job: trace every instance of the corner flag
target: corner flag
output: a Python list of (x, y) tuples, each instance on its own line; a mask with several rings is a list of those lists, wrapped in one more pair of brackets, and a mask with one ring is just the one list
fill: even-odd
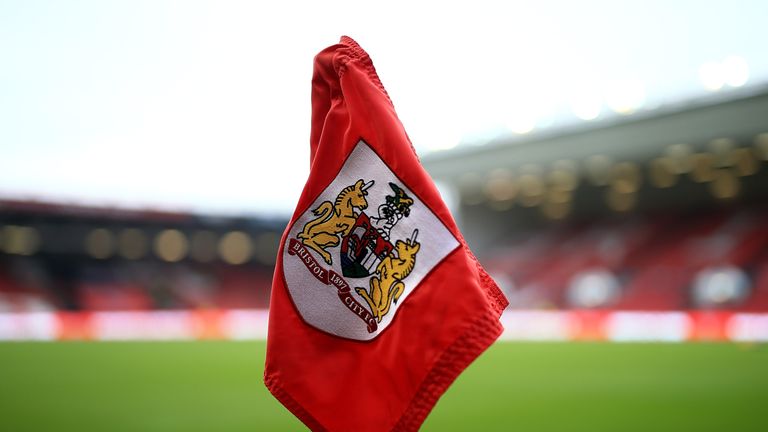
[(436, 402), (458, 375), (502, 333), (499, 317), (508, 301), (471, 253), (429, 175), (424, 170), (367, 53), (350, 37), (342, 37), (340, 43), (321, 51), (315, 58), (312, 88), (311, 171), (294, 214), (282, 238), (273, 281), (264, 382), (274, 396), (313, 431), (417, 431)]

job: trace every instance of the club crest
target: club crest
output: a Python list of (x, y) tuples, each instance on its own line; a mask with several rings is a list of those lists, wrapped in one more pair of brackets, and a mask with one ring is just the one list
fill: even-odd
[[(304, 214), (296, 220), (290, 231), (284, 250), (284, 274), (291, 297), (305, 321), (327, 332), (351, 339), (366, 340), (373, 338), (391, 323), (397, 309), (425, 275), (446, 255), (459, 244), (439, 220), (391, 171), (362, 140), (350, 156), (336, 179)], [(356, 159), (362, 159), (367, 162), (361, 165)], [(365, 165), (365, 170), (353, 169)]]

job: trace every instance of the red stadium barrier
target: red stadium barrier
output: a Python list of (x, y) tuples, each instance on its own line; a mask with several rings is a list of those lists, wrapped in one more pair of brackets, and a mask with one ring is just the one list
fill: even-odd
[[(711, 341), (768, 342), (768, 313), (759, 313), (720, 311), (668, 311), (664, 312), (612, 311), (578, 311), (506, 311), (501, 319), (505, 329), (501, 340), (556, 341), (666, 342)], [(38, 340), (43, 341), (74, 340), (262, 340), (266, 338), (268, 314), (266, 310), (229, 310), (78, 312), (37, 312), (0, 314), (0, 341)]]
[(154, 340), (265, 339), (267, 326), (267, 310), (201, 310), (199, 311), (121, 311), (99, 312), (41, 312), (0, 314), (0, 340)]

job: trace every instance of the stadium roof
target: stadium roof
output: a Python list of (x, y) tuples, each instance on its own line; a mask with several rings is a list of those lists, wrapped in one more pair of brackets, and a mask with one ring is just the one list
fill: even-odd
[(755, 137), (768, 132), (768, 84), (742, 89), (725, 94), (712, 94), (681, 101), (631, 116), (618, 116), (594, 122), (584, 122), (525, 135), (503, 134), (489, 140), (440, 152), (434, 152), (424, 157), (422, 161), (432, 175), (438, 179), (458, 178), (465, 172), (486, 172), (499, 167), (513, 167), (533, 163), (548, 163), (563, 159), (583, 159), (596, 155), (604, 155), (616, 160), (646, 160), (662, 154), (667, 147), (677, 144), (700, 145), (719, 138), (736, 139), (749, 142)]

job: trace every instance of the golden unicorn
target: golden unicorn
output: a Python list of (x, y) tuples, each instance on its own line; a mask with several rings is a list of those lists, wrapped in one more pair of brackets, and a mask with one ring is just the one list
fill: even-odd
[(327, 264), (332, 264), (331, 254), (324, 249), (337, 246), (340, 242), (340, 237), (347, 235), (354, 225), (358, 216), (354, 209), (358, 208), (363, 211), (368, 205), (366, 197), (368, 194), (367, 190), (374, 184), (373, 180), (366, 183), (360, 178), (354, 185), (344, 188), (337, 197), (334, 203), (327, 201), (322, 202), (313, 212), (316, 218), (307, 223), (297, 237), (301, 239), (302, 243), (320, 254)]
[(356, 288), (357, 293), (363, 297), (371, 308), (372, 312), (379, 323), (389, 311), (392, 303), (396, 303), (406, 288), (402, 281), (411, 273), (415, 265), (416, 255), (420, 248), (420, 243), (416, 242), (418, 230), (414, 230), (412, 237), (406, 241), (398, 240), (395, 245), (397, 256), (392, 252), (376, 267), (377, 275), (370, 279), (370, 293), (361, 287)]

